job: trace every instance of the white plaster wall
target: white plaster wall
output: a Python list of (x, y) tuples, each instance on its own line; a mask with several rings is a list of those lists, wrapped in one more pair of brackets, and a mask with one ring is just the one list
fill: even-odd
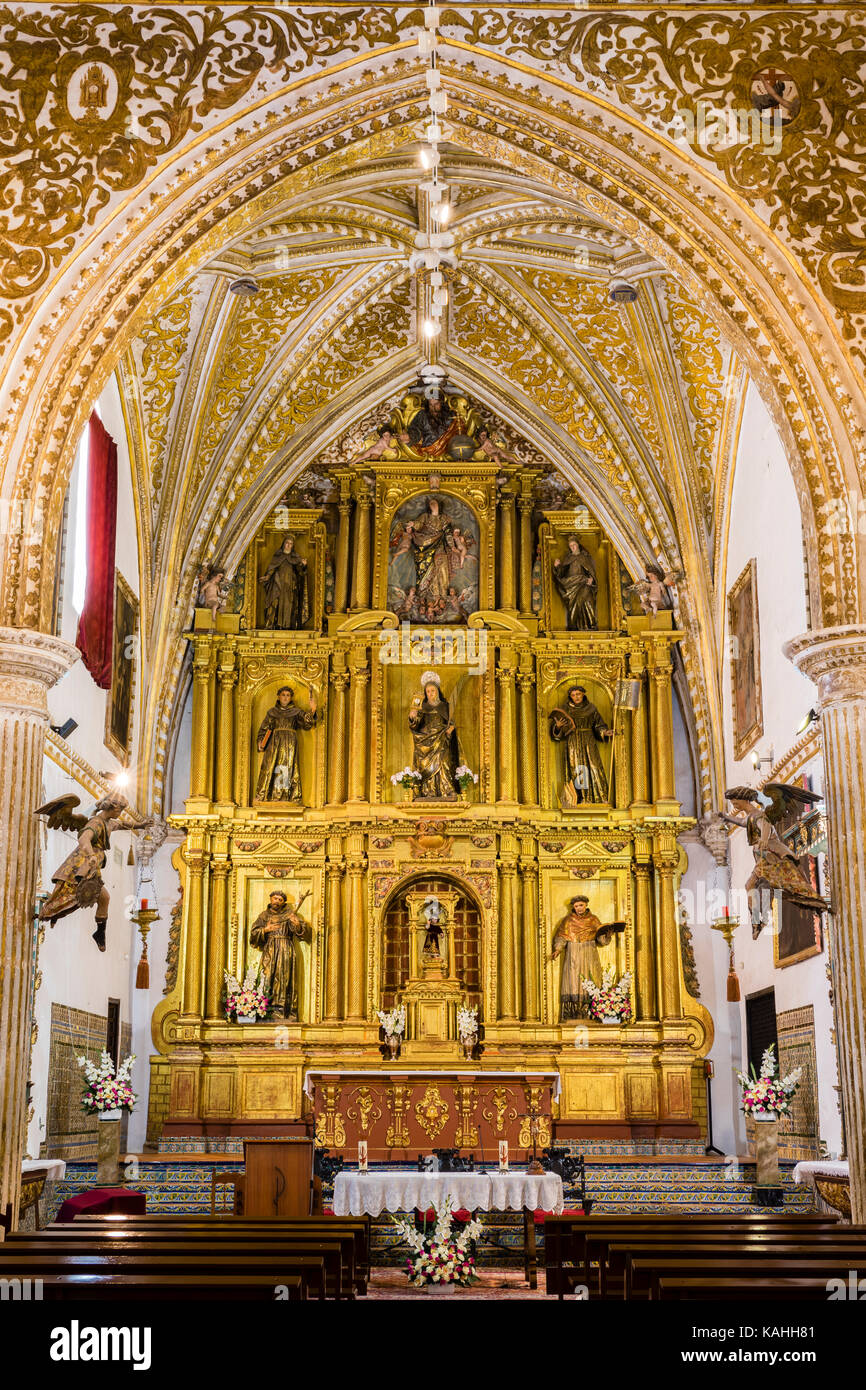
[[(755, 745), (761, 757), (772, 749), (777, 760), (794, 744), (805, 714), (815, 703), (815, 687), (792, 666), (782, 653), (783, 642), (807, 629), (807, 618), (800, 516), (796, 493), (778, 435), (753, 386), (749, 388), (734, 479), (725, 588), (727, 594), (751, 557), (757, 558), (757, 573), (764, 732)], [(774, 968), (772, 935), (768, 926), (754, 942), (746, 914), (735, 936), (735, 955), (743, 998), (739, 1010), (745, 1056), (745, 996), (774, 987), (777, 1013), (809, 1004), (814, 1005), (820, 1134), (832, 1154), (840, 1150), (841, 1130), (834, 1089), (837, 1078), (835, 1050), (831, 1042), (832, 1013), (829, 996), (826, 952), (783, 969)], [(730, 659), (726, 657), (723, 688), (727, 784), (756, 784), (758, 777), (748, 757), (740, 761), (734, 760)], [(731, 888), (742, 890), (754, 864), (743, 830), (731, 835)], [(821, 789), (820, 759), (810, 767), (817, 791)], [(716, 953), (720, 963), (724, 953), (717, 944)], [(767, 764), (759, 770), (763, 778), (770, 769)]]

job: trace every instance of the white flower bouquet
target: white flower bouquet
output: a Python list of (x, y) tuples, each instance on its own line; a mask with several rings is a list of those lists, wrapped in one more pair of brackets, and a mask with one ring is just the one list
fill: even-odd
[(391, 775), (390, 781), (394, 786), (399, 785), (410, 789), (415, 788), (420, 784), (422, 779), (421, 774), (411, 767), (408, 766), (396, 773)]
[(784, 1077), (779, 1077), (774, 1043), (763, 1052), (760, 1075), (756, 1075), (752, 1066), (751, 1076), (741, 1072), (737, 1074), (742, 1090), (742, 1108), (746, 1114), (765, 1113), (786, 1114), (790, 1112), (790, 1103), (799, 1086), (802, 1071), (799, 1067)]
[(78, 1066), (84, 1068), (87, 1084), (82, 1101), (82, 1108), (90, 1114), (122, 1108), (132, 1110), (137, 1098), (131, 1087), (131, 1070), (136, 1054), (128, 1055), (115, 1072), (113, 1060), (107, 1052), (103, 1050), (98, 1066), (84, 1055), (77, 1058)]
[(461, 1040), (477, 1036), (478, 1030), (478, 1007), (460, 1006), (457, 1012), (457, 1020), (458, 1036)]
[(455, 779), (462, 792), (472, 785), (477, 784), (479, 779), (478, 774), (473, 772), (467, 765), (461, 764), (455, 770)]
[(377, 1017), (387, 1037), (403, 1035), (406, 1025), (406, 1012), (405, 1005), (401, 1005), (390, 1011), (377, 1011)]
[(225, 1013), (228, 1019), (243, 1017), (251, 1017), (265, 1018), (270, 1000), (262, 988), (260, 976), (255, 967), (250, 967), (242, 984), (228, 972), (224, 972), (226, 991)]
[(611, 967), (604, 970), (602, 986), (598, 986), (591, 980), (583, 978), (583, 992), (589, 996), (589, 1012), (591, 1017), (597, 1020), (614, 1017), (621, 1022), (628, 1022), (633, 1014), (629, 991), (632, 979), (629, 973), (624, 974), (618, 982), (615, 981), (615, 972)]
[(476, 1218), (468, 1222), (456, 1236), (453, 1231), (452, 1200), (448, 1197), (443, 1208), (438, 1214), (432, 1233), (428, 1233), (426, 1222), (422, 1231), (416, 1230), (414, 1224), (404, 1219), (398, 1220), (413, 1254), (407, 1257), (406, 1266), (410, 1285), (420, 1287), (429, 1284), (450, 1284), (468, 1286), (478, 1281), (475, 1259), (469, 1247), (481, 1234), (481, 1224)]

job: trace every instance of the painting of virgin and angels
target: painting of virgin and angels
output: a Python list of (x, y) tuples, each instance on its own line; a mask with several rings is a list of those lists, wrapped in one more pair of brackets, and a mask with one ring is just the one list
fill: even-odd
[(389, 540), (388, 606), (399, 618), (422, 624), (464, 624), (478, 606), (479, 560), (479, 525), (470, 508), (457, 497), (429, 494), (410, 499), (399, 508), (394, 517)]

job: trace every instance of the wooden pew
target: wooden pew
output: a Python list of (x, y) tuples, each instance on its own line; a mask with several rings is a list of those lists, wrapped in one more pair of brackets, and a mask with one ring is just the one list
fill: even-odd
[(7, 1254), (0, 1246), (0, 1277), (13, 1277), (78, 1276), (99, 1275), (109, 1279), (114, 1275), (167, 1276), (183, 1276), (188, 1287), (194, 1288), (203, 1278), (220, 1275), (238, 1279), (243, 1275), (269, 1279), (272, 1292), (288, 1278), (299, 1275), (305, 1283), (307, 1295), (323, 1300), (326, 1296), (325, 1254), (301, 1253), (292, 1250), (273, 1255), (221, 1255), (209, 1251), (199, 1255), (178, 1252), (100, 1253), (25, 1253), (17, 1255), (10, 1249)]
[(742, 1265), (744, 1273), (757, 1262), (763, 1260), (797, 1259), (848, 1258), (853, 1267), (858, 1262), (866, 1264), (866, 1240), (862, 1234), (858, 1237), (840, 1240), (832, 1236), (816, 1235), (808, 1242), (792, 1242), (784, 1238), (762, 1237), (748, 1238), (740, 1242), (692, 1240), (687, 1237), (671, 1242), (646, 1242), (639, 1240), (629, 1244), (610, 1247), (608, 1264), (603, 1272), (602, 1297), (609, 1296), (615, 1286), (610, 1275), (621, 1275), (618, 1291), (625, 1299), (648, 1297), (651, 1284), (651, 1271), (654, 1261), (686, 1260), (690, 1262), (711, 1264), (715, 1260), (736, 1260)]
[(658, 1280), (658, 1285), (652, 1297), (663, 1301), (680, 1300), (742, 1301), (767, 1300), (779, 1301), (800, 1300), (827, 1300), (826, 1280), (822, 1278), (777, 1276), (771, 1279), (751, 1275), (746, 1283), (739, 1277), (694, 1276), (682, 1278), (663, 1277)]
[(8, 1261), (17, 1259), (36, 1262), (62, 1255), (74, 1256), (78, 1259), (115, 1259), (121, 1256), (144, 1261), (168, 1261), (174, 1256), (180, 1255), (221, 1266), (235, 1259), (267, 1261), (269, 1267), (290, 1262), (295, 1254), (321, 1256), (324, 1262), (327, 1295), (335, 1298), (355, 1296), (354, 1233), (347, 1232), (326, 1241), (303, 1234), (284, 1233), (281, 1237), (226, 1237), (215, 1239), (181, 1233), (153, 1238), (146, 1235), (96, 1237), (67, 1240), (53, 1236), (45, 1240), (15, 1240), (0, 1248), (0, 1271)]
[[(46, 1273), (38, 1276), (42, 1282), (42, 1296), (45, 1301), (160, 1301), (269, 1301), (275, 1301), (274, 1279), (268, 1275), (214, 1274), (197, 1276), (193, 1282), (186, 1275), (168, 1274), (152, 1275), (137, 1273), (91, 1273), (84, 1274)], [(300, 1275), (286, 1275), (280, 1282), (285, 1289), (285, 1302), (297, 1302), (306, 1297), (305, 1278)]]
[[(739, 1284), (741, 1300), (750, 1298), (752, 1282), (763, 1287), (777, 1285), (777, 1297), (782, 1297), (783, 1280), (806, 1278), (823, 1285), (822, 1298), (827, 1299), (827, 1282), (832, 1278), (847, 1279), (850, 1271), (857, 1268), (857, 1262), (848, 1255), (838, 1253), (812, 1256), (799, 1255), (776, 1259), (765, 1257), (756, 1260), (748, 1266), (737, 1256), (689, 1260), (686, 1256), (668, 1259), (637, 1260), (633, 1261), (634, 1277), (648, 1279), (650, 1299), (657, 1299), (659, 1281), (663, 1279), (695, 1278), (703, 1280), (727, 1278)], [(866, 1260), (860, 1260), (860, 1266), (866, 1270)]]

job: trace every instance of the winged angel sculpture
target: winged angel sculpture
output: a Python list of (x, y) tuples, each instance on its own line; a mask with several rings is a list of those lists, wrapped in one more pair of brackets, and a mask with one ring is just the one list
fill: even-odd
[(830, 905), (827, 899), (815, 894), (813, 886), (801, 867), (797, 856), (783, 840), (777, 828), (784, 821), (801, 815), (821, 799), (817, 794), (795, 786), (773, 782), (765, 785), (762, 793), (748, 786), (736, 786), (726, 790), (725, 796), (739, 814), (735, 816), (722, 813), (722, 819), (728, 823), (746, 830), (747, 839), (754, 852), (754, 868), (745, 886), (750, 895), (753, 929), (764, 925), (762, 899), (767, 889), (781, 893), (794, 904), (816, 912), (827, 911)]
[(56, 921), (80, 908), (96, 907), (96, 930), (92, 936), (100, 952), (106, 950), (105, 936), (110, 896), (100, 874), (106, 862), (111, 833), (120, 826), (122, 814), (128, 804), (126, 797), (118, 792), (112, 792), (97, 802), (89, 817), (75, 811), (81, 799), (72, 793), (54, 799), (36, 810), (35, 814), (46, 816), (48, 828), (74, 832), (78, 837), (78, 845), (51, 876), (55, 888), (43, 905), (40, 916), (53, 926)]

